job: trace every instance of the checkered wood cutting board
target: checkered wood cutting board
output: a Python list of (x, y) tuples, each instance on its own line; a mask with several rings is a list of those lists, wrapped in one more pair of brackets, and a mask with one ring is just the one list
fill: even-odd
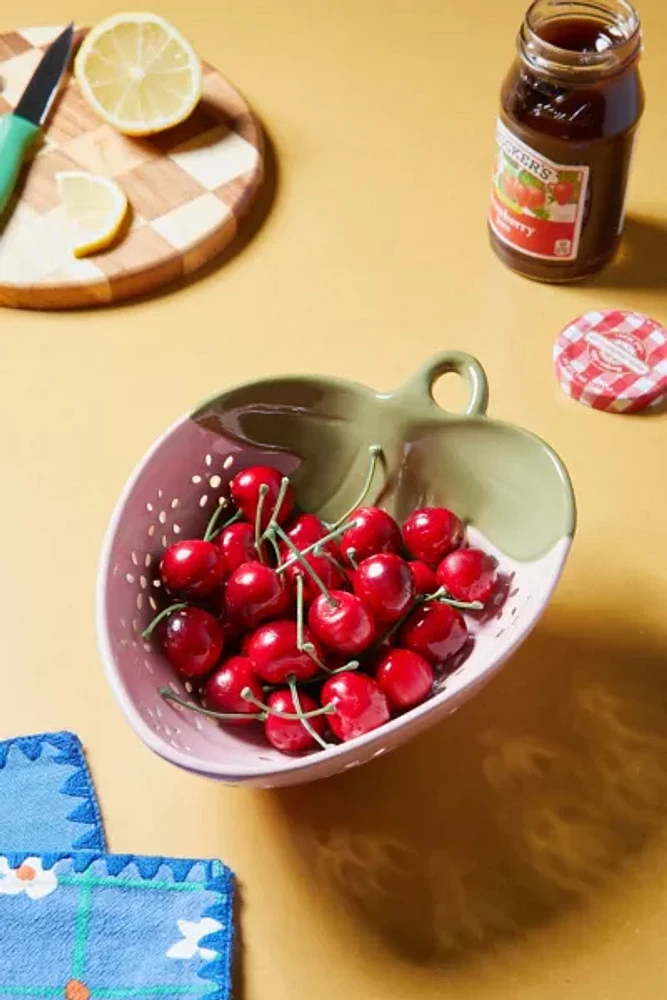
[[(48, 309), (104, 304), (145, 293), (193, 272), (217, 255), (234, 238), (238, 226), (261, 184), (263, 172), (263, 144), (260, 126), (245, 101), (215, 69), (203, 64), (203, 100), (187, 121), (171, 130), (146, 139), (126, 138), (101, 121), (85, 103), (73, 77), (68, 77), (46, 123), (45, 139), (24, 171), (13, 209), (9, 209), (0, 234), (0, 305)], [(54, 177), (60, 170), (85, 170), (115, 178), (125, 191), (132, 208), (131, 224), (123, 237), (108, 251), (79, 260), (72, 256), (65, 218)], [(24, 29), (0, 35), (0, 113), (13, 110), (45, 49), (63, 26)]]

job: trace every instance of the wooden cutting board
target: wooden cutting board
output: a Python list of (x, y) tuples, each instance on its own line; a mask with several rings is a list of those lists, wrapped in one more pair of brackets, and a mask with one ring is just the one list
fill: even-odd
[[(215, 70), (204, 63), (202, 101), (187, 121), (171, 130), (146, 139), (125, 138), (101, 121), (85, 103), (74, 79), (69, 76), (48, 118), (44, 141), (24, 171), (22, 183), (0, 231), (0, 306), (52, 309), (110, 303), (150, 291), (193, 272), (212, 259), (234, 238), (240, 221), (260, 187), (263, 174), (263, 143), (260, 125), (241, 95)], [(54, 175), (61, 170), (85, 170), (112, 177), (124, 188), (131, 206), (131, 222), (123, 237), (107, 251), (78, 261), (72, 254)], [(62, 26), (32, 28), (0, 34), (0, 114), (13, 109), (48, 44), (62, 30)]]

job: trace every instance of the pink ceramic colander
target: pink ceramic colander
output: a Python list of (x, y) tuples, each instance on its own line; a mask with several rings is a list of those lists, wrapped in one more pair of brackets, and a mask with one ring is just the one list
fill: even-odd
[[(129, 479), (116, 506), (104, 542), (98, 578), (97, 620), (100, 648), (107, 676), (124, 714), (141, 740), (161, 757), (189, 770), (229, 782), (270, 787), (297, 783), (334, 774), (381, 755), (455, 710), (487, 681), (534, 627), (552, 592), (568, 553), (574, 526), (574, 504), (567, 472), (549, 447), (530, 433), (486, 418), (486, 377), (476, 360), (458, 352), (444, 352), (429, 361), (405, 386), (393, 394), (377, 394), (364, 387), (334, 379), (289, 377), (255, 382), (224, 393), (176, 422), (149, 450)], [(301, 757), (286, 756), (266, 744), (260, 726), (225, 727), (160, 697), (160, 687), (168, 686), (183, 699), (191, 696), (161, 653), (158, 641), (143, 641), (141, 633), (163, 604), (158, 569), (164, 548), (180, 538), (200, 536), (217, 505), (225, 500), (228, 481), (239, 469), (255, 463), (270, 464), (293, 477), (296, 491), (306, 507), (328, 517), (344, 508), (341, 490), (326, 478), (321, 461), (338, 468), (346, 496), (355, 495), (364, 470), (369, 440), (381, 442), (386, 460), (380, 502), (401, 519), (417, 505), (446, 502), (469, 520), (469, 539), (497, 555), (503, 582), (494, 605), (472, 624), (474, 646), (465, 661), (441, 681), (433, 698), (364, 737)], [(432, 387), (439, 374), (456, 370), (470, 385), (471, 401), (463, 414), (447, 414), (433, 400)]]

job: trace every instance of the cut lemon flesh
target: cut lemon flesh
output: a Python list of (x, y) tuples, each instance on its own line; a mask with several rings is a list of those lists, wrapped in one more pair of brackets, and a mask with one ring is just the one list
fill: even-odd
[(171, 24), (156, 14), (127, 12), (114, 15), (92, 28), (84, 39), (75, 61), (75, 75), (85, 99), (100, 117), (122, 133), (136, 136), (152, 134), (173, 126), (188, 117), (200, 99), (201, 89), (201, 66), (194, 49)]
[(75, 171), (62, 171), (55, 176), (71, 230), (73, 256), (80, 258), (105, 249), (116, 239), (129, 209), (125, 193), (116, 182), (108, 178), (88, 173)]

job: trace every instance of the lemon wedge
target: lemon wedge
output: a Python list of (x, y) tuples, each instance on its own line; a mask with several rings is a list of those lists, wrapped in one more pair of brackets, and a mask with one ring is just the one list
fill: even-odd
[(72, 227), (72, 251), (75, 257), (80, 258), (105, 249), (115, 240), (127, 215), (128, 205), (125, 193), (115, 181), (105, 177), (79, 171), (63, 171), (55, 175), (67, 218)]
[(137, 136), (148, 135), (172, 127), (188, 117), (200, 99), (201, 89), (201, 64), (191, 44), (166, 19), (151, 13), (124, 12), (113, 15), (92, 28), (84, 39), (75, 61), (75, 75), (85, 99), (98, 115), (121, 133)]

